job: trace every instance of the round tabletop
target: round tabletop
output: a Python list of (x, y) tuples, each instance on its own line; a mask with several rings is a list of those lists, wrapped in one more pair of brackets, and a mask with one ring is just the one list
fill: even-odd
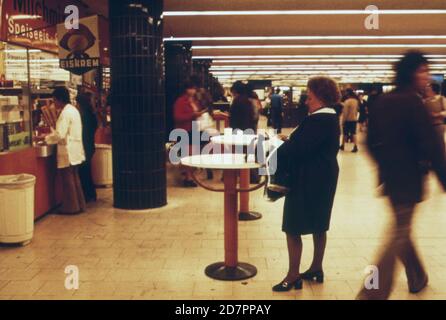
[(210, 155), (198, 155), (186, 157), (181, 160), (181, 164), (188, 167), (210, 169), (234, 170), (253, 169), (257, 169), (261, 167), (261, 165), (257, 163), (253, 162), (246, 162), (246, 156), (242, 154), (212, 154)]
[(233, 146), (247, 146), (251, 145), (253, 141), (257, 139), (259, 137), (256, 135), (221, 135), (219, 136), (211, 137), (211, 142), (222, 145)]

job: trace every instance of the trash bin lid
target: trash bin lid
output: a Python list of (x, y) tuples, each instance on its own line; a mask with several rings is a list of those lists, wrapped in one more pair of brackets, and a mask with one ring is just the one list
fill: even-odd
[(36, 177), (32, 175), (28, 174), (18, 174), (16, 175), (10, 175), (0, 176), (0, 188), (6, 188), (11, 189), (24, 188), (35, 185)]

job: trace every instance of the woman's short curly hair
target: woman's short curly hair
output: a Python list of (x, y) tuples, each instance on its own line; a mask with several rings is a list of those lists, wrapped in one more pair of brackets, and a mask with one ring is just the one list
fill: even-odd
[(310, 79), (308, 83), (308, 89), (323, 103), (328, 106), (336, 104), (340, 102), (341, 98), (341, 93), (338, 85), (336, 81), (328, 77), (324, 77), (315, 77)]

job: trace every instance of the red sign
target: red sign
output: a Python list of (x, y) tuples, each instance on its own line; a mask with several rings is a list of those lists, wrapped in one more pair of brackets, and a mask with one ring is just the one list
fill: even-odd
[(56, 28), (57, 24), (65, 22), (65, 8), (69, 5), (77, 5), (80, 11), (81, 18), (83, 15), (82, 6), (75, 0), (0, 0), (0, 40), (11, 42), (16, 44), (57, 53), (58, 47)]

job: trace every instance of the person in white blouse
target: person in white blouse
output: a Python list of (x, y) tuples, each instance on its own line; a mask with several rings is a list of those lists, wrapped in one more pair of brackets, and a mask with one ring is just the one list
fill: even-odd
[(63, 188), (63, 201), (59, 212), (62, 214), (76, 214), (85, 211), (86, 205), (78, 172), (78, 168), (85, 160), (85, 154), (82, 139), (82, 123), (80, 113), (74, 106), (70, 104), (70, 98), (69, 91), (64, 87), (59, 87), (54, 90), (53, 95), (54, 104), (60, 112), (56, 125), (56, 130), (52, 129), (52, 133), (45, 138), (47, 144), (57, 144), (57, 165), (61, 176)]

